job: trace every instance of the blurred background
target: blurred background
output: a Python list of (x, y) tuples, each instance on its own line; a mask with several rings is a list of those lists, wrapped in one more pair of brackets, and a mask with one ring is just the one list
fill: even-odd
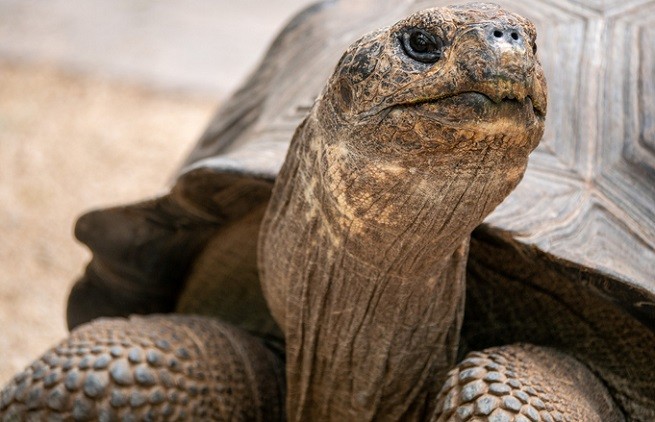
[(80, 275), (89, 256), (86, 250), (73, 240), (72, 229), (76, 218), (86, 210), (143, 199), (161, 192), (217, 107), (253, 68), (278, 30), (293, 14), (312, 2), (308, 0), (229, 1), (209, 0), (86, 0), (78, 3), (65, 0), (0, 0), (0, 355), (0, 384), (4, 384), (12, 375), (66, 336), (64, 307), (68, 291), (75, 278)]

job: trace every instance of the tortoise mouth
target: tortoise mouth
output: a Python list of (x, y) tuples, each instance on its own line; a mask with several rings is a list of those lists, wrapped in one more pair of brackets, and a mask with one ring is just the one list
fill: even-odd
[(545, 110), (542, 110), (538, 102), (533, 101), (533, 97), (530, 95), (526, 95), (522, 98), (513, 94), (509, 94), (502, 96), (491, 96), (483, 92), (473, 91), (457, 94), (457, 96), (467, 95), (480, 96), (485, 98), (486, 100), (499, 105), (505, 104), (511, 106), (521, 108), (530, 108), (537, 118), (545, 118)]
[(470, 108), (480, 114), (494, 110), (502, 113), (506, 112), (510, 114), (518, 112), (523, 116), (525, 111), (530, 111), (536, 119), (543, 120), (545, 117), (545, 111), (540, 105), (538, 101), (534, 101), (532, 95), (518, 95), (512, 94), (496, 95), (481, 91), (471, 90), (443, 96), (437, 98), (418, 101), (411, 104), (407, 104), (424, 110), (431, 109), (435, 111), (441, 108), (448, 108), (454, 105), (461, 109)]
[(534, 99), (533, 95), (518, 95), (512, 94), (498, 95), (476, 90), (471, 90), (402, 104), (400, 108), (408, 111), (411, 110), (426, 119), (439, 122), (448, 126), (469, 129), (498, 123), (507, 130), (507, 123), (519, 130), (535, 125), (542, 125), (545, 119), (545, 112)]

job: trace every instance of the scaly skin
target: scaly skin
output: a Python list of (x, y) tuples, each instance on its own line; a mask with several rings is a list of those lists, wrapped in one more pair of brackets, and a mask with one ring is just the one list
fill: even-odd
[[(528, 21), (489, 4), (468, 9), (455, 7), (422, 11), (390, 27), (364, 37), (346, 52), (306, 122), (296, 132), (262, 226), (258, 252), (263, 289), (273, 314), (285, 334), (287, 357), (287, 410), (290, 420), (422, 420), (434, 411), (439, 386), (455, 361), (464, 300), (464, 268), (471, 231), (505, 198), (521, 179), (529, 154), (542, 136), (546, 101), (543, 74), (533, 52), (535, 29)], [(420, 28), (444, 41), (440, 60), (427, 64), (410, 58), (400, 39), (413, 28)], [(516, 34), (517, 40), (494, 37), (498, 30)]]
[(0, 394), (0, 417), (1, 421), (46, 420), (69, 420), (80, 421), (103, 420), (207, 420), (260, 421), (283, 420), (284, 381), (280, 361), (256, 339), (236, 328), (212, 319), (183, 316), (152, 316), (129, 319), (100, 319), (74, 330), (69, 338), (46, 353), (7, 385)]
[(622, 416), (604, 386), (589, 370), (576, 360), (555, 350), (523, 344), (515, 344), (471, 353), (449, 373), (448, 378), (439, 395), (437, 410), (431, 419), (436, 422), (481, 420), (526, 422), (533, 421), (566, 421), (605, 422), (622, 420)]

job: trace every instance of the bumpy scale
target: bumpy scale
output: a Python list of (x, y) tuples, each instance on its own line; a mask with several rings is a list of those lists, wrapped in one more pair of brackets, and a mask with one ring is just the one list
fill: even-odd
[(69, 338), (45, 354), (7, 385), (0, 396), (0, 415), (3, 421), (44, 420), (104, 421), (117, 420), (223, 420), (246, 421), (282, 420), (284, 413), (284, 385), (281, 361), (255, 338), (240, 330), (213, 319), (179, 316), (153, 316), (142, 318), (99, 320), (74, 330)]

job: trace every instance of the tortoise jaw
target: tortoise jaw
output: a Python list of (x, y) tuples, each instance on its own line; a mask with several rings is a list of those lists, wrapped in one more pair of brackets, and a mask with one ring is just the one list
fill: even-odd
[(487, 98), (492, 102), (496, 104), (513, 104), (522, 108), (528, 106), (530, 107), (537, 118), (544, 119), (545, 117), (545, 109), (543, 105), (540, 101), (535, 101), (535, 96), (530, 94), (521, 96), (519, 95), (509, 94), (501, 96), (499, 95), (490, 95), (482, 92), (470, 91), (479, 94)]
[(477, 93), (486, 97), (495, 104), (508, 103), (514, 103), (519, 106), (522, 107), (529, 105), (532, 109), (536, 117), (543, 119), (545, 116), (545, 105), (537, 99), (536, 95), (532, 94), (527, 94), (523, 95), (511, 93), (503, 95), (488, 94), (484, 92), (477, 92)]
[(544, 121), (546, 113), (546, 101), (544, 96), (539, 93), (535, 87), (527, 87), (525, 84), (500, 80), (494, 80), (487, 83), (478, 84), (450, 93), (420, 98), (385, 107), (380, 111), (382, 115), (386, 115), (391, 109), (399, 107), (403, 108), (416, 107), (431, 107), (435, 112), (437, 107), (455, 101), (464, 107), (482, 108), (486, 102), (486, 107), (492, 107), (496, 106), (509, 110), (530, 110), (537, 120)]
[[(547, 104), (545, 86), (539, 83), (539, 78), (527, 76), (521, 79), (513, 79), (497, 76), (480, 81), (470, 81), (457, 87), (436, 83), (420, 87), (406, 88), (388, 97), (381, 103), (367, 110), (354, 112), (355, 119), (360, 122), (372, 119), (378, 122), (383, 121), (393, 110), (404, 109), (421, 109), (436, 117), (450, 114), (454, 124), (457, 120), (466, 121), (466, 115), (478, 120), (475, 116), (476, 111), (480, 116), (501, 113), (509, 117), (519, 111), (521, 117), (529, 120), (525, 122), (535, 121), (542, 125), (545, 120)], [(422, 95), (410, 94), (411, 91), (422, 92)], [(458, 105), (459, 109), (452, 109), (454, 104)], [(475, 109), (473, 114), (469, 113), (468, 109)]]
[(545, 118), (545, 108), (535, 95), (521, 92), (503, 94), (481, 90), (474, 89), (461, 91), (454, 93), (405, 103), (387, 108), (381, 115), (385, 116), (393, 109), (414, 109), (427, 116), (431, 116), (441, 121), (448, 121), (458, 126), (468, 121), (476, 122), (494, 120), (501, 116), (509, 117), (516, 116), (521, 119), (525, 119), (543, 122)]

